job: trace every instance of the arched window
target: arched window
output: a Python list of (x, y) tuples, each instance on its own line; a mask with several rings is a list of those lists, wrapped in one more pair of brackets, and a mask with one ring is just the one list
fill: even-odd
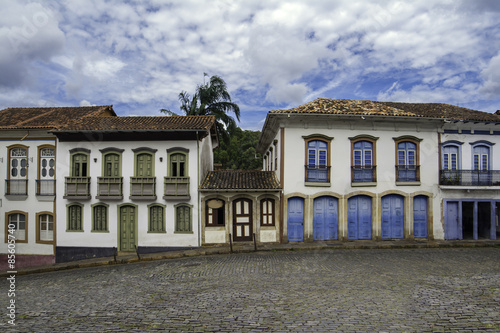
[(352, 183), (365, 182), (376, 182), (375, 142), (376, 138), (373, 139), (369, 138), (351, 138), (352, 142)]
[(274, 226), (275, 224), (275, 204), (274, 206), (275, 201), (272, 199), (264, 199), (262, 200), (261, 201), (261, 226)]
[(39, 147), (39, 170), (37, 184), (37, 195), (55, 195), (55, 151), (54, 147)]
[(149, 226), (148, 231), (152, 233), (162, 233), (166, 232), (165, 225), (165, 208), (163, 205), (159, 205), (155, 204), (156, 205), (152, 205), (148, 206), (149, 212)]
[(43, 212), (36, 214), (37, 218), (37, 242), (43, 243), (47, 242), (51, 243), (53, 241), (54, 219), (53, 214)]
[[(17, 243), (25, 243), (28, 241), (27, 234), (28, 221), (27, 220), (27, 213), (23, 212), (14, 211), (12, 212), (6, 213), (6, 229), (5, 235), (7, 243), (8, 235), (13, 235), (15, 238)], [(9, 231), (12, 230), (12, 232)]]
[(83, 231), (83, 206), (80, 204), (76, 204), (76, 203), (67, 206), (67, 231)]
[(96, 204), (92, 206), (93, 221), (92, 224), (92, 231), (99, 232), (107, 232), (108, 230), (108, 206), (104, 204)]
[(313, 134), (315, 135), (304, 136), (306, 149), (305, 153), (306, 157), (305, 164), (305, 181), (312, 183), (330, 183), (330, 144), (333, 139), (332, 137), (328, 137), (320, 134)]
[(24, 146), (14, 146), (9, 149), (9, 172), (7, 181), (7, 185), (6, 194), (13, 195), (27, 195), (28, 167), (28, 162), (27, 157), (28, 147)]

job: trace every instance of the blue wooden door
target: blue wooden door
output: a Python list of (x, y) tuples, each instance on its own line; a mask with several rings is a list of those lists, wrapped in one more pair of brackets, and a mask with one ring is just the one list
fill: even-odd
[(303, 235), (304, 211), (304, 199), (297, 197), (292, 198), (288, 199), (288, 213), (287, 232), (289, 241), (303, 241), (304, 237)]
[(449, 240), (456, 239), (462, 239), (462, 233), (461, 226), (459, 222), (459, 202), (446, 202), (445, 221), (445, 239)]
[(414, 238), (427, 238), (427, 197), (423, 196), (415, 196), (413, 204), (413, 210), (414, 232)]
[(337, 235), (338, 225), (338, 199), (331, 197), (325, 196), (314, 199), (313, 235), (314, 240), (334, 240), (338, 239), (338, 233)]
[(387, 195), (382, 198), (382, 219), (381, 224), (382, 237), (383, 239), (402, 238), (404, 237), (404, 201), (402, 196), (398, 195)]
[(371, 198), (367, 196), (356, 196), (348, 199), (348, 239), (371, 239)]

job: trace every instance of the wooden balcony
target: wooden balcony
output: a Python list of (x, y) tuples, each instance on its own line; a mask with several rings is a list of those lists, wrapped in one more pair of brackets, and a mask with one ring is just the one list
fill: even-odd
[(123, 177), (98, 177), (98, 187), (97, 194), (96, 198), (103, 200), (119, 200), (123, 199)]
[(89, 177), (65, 177), (65, 195), (62, 197), (66, 199), (72, 199), (85, 200), (91, 198), (90, 188), (91, 178)]
[(135, 200), (156, 200), (156, 177), (131, 177), (131, 182), (130, 199)]
[(190, 177), (164, 177), (164, 193), (163, 200), (190, 200), (190, 191), (189, 193)]

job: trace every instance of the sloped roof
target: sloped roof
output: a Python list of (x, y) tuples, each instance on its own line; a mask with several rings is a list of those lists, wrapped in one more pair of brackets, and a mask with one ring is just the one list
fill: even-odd
[(212, 191), (217, 190), (224, 191), (247, 190), (257, 191), (270, 190), (277, 190), (282, 189), (274, 171), (238, 170), (217, 170), (209, 172), (200, 186), (200, 191)]
[(291, 109), (269, 111), (270, 115), (275, 114), (326, 114), (349, 115), (382, 116), (418, 117), (471, 121), (500, 122), (500, 116), (496, 114), (461, 107), (443, 103), (415, 103), (385, 102), (361, 100), (331, 99), (323, 98), (318, 99)]
[(44, 108), (40, 107), (28, 108), (7, 108), (0, 111), (0, 128), (5, 129), (57, 129), (71, 122), (89, 117), (117, 117), (111, 105), (103, 106), (64, 107), (48, 107)]
[(120, 117), (90, 117), (71, 122), (59, 128), (57, 132), (86, 131), (119, 131), (150, 130), (154, 131), (173, 130), (205, 130), (209, 131), (215, 122), (215, 117), (211, 115), (205, 116), (142, 116)]

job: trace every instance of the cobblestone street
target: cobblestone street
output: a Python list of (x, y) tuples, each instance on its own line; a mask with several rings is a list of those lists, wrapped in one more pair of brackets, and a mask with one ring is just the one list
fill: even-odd
[[(7, 323), (7, 297), (0, 297), (3, 313), (0, 331), (37, 332), (259, 332), (465, 332), (500, 331), (500, 248), (452, 248), (443, 249), (338, 250), (270, 252), (206, 256), (100, 267), (21, 276), (16, 277), (16, 301), (17, 313), (16, 326), (12, 327)], [(9, 282), (3, 277), (0, 287), (2, 293), (7, 294)]]

